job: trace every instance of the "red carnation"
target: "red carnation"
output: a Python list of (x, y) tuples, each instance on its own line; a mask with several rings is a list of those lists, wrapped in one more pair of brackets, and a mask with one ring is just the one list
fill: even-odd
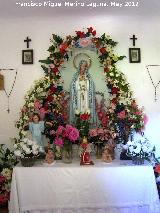
[(53, 100), (53, 96), (49, 95), (46, 99), (47, 102), (52, 102)]
[(93, 29), (92, 27), (88, 28), (87, 28), (89, 33), (92, 33)]
[(59, 71), (57, 67), (53, 67), (55, 68), (51, 68), (52, 72), (55, 74), (57, 74)]
[(80, 119), (84, 121), (88, 120), (90, 116), (88, 113), (85, 113), (80, 115)]
[(116, 87), (112, 87), (111, 91), (113, 95), (114, 94), (117, 94), (119, 90), (120, 89)]
[(84, 32), (78, 31), (76, 31), (77, 36), (81, 37), (79, 38), (84, 38)]
[(92, 33), (93, 37), (94, 36), (96, 35), (96, 31), (95, 29)]
[(160, 164), (156, 165), (156, 166), (154, 170), (156, 173), (160, 174)]
[(56, 90), (56, 88), (53, 84), (50, 88), (50, 90), (53, 94)]
[(104, 69), (104, 72), (108, 72), (109, 70), (108, 66), (107, 68), (106, 66)]
[(118, 99), (114, 98), (111, 100), (112, 104), (116, 105), (117, 101), (117, 100)]
[(107, 53), (106, 52), (106, 50), (103, 46), (101, 49), (100, 47), (100, 52), (103, 54)]

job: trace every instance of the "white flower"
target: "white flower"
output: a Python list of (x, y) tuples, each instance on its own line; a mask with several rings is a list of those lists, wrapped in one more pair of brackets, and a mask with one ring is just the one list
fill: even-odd
[(15, 156), (20, 157), (21, 157), (21, 151), (19, 150), (15, 150), (14, 152)]
[(127, 145), (123, 145), (123, 149), (127, 150), (128, 149), (128, 145), (126, 144)]
[(38, 151), (34, 150), (33, 149), (33, 154), (36, 155), (38, 154)]
[(29, 145), (33, 145), (33, 141), (32, 140), (28, 140), (27, 144)]
[(134, 150), (134, 151), (136, 154), (140, 153), (141, 149), (141, 145), (139, 144), (137, 144), (137, 146)]
[(32, 151), (28, 148), (25, 150), (26, 154), (30, 154)]
[(17, 147), (17, 144), (14, 144), (13, 148), (14, 146), (14, 149), (17, 149), (18, 145)]
[(25, 143), (29, 142), (28, 141), (28, 138), (24, 138), (23, 141)]
[(132, 153), (134, 150), (133, 146), (129, 146), (129, 148), (128, 148), (130, 153)]
[(128, 141), (127, 144), (128, 146), (132, 146), (134, 143), (132, 141)]

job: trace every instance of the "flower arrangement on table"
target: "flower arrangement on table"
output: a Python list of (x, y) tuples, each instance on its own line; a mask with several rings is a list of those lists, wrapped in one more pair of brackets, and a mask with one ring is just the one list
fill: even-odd
[(28, 166), (29, 166), (33, 165), (34, 161), (39, 155), (39, 154), (43, 152), (42, 147), (39, 146), (36, 142), (31, 140), (27, 138), (25, 138), (18, 141), (15, 139), (16, 141), (14, 145), (14, 153), (17, 158), (21, 160), (21, 162), (25, 167), (25, 162), (31, 163), (31, 165), (28, 164)]
[(80, 136), (81, 138), (86, 137), (88, 137), (89, 132), (90, 118), (90, 112), (88, 109), (86, 112), (82, 113), (77, 110), (76, 110), (75, 114), (76, 118), (76, 127), (79, 131)]
[[(64, 127), (60, 125), (57, 130), (53, 133), (55, 135), (54, 144), (57, 147), (62, 147), (62, 150), (69, 154), (69, 153), (72, 154), (72, 143), (73, 143), (78, 140), (79, 136), (79, 132), (78, 129), (77, 129), (71, 125), (68, 124)], [(63, 159), (63, 156), (62, 157)]]
[(91, 129), (89, 130), (90, 142), (94, 143), (96, 146), (96, 154), (97, 158), (101, 158), (103, 145), (107, 144), (108, 143), (109, 145), (113, 145), (114, 148), (115, 146), (115, 138), (117, 137), (116, 133), (112, 130), (109, 130), (105, 128), (94, 128), (96, 129)]
[(6, 145), (2, 144), (0, 146), (0, 207), (7, 206), (7, 205), (9, 198), (10, 192), (10, 188), (12, 172), (12, 168), (17, 164), (17, 160), (14, 154), (11, 150), (6, 147)]
[(141, 159), (143, 162), (145, 158), (146, 160), (150, 161), (151, 157), (154, 156), (155, 146), (148, 141), (148, 139), (143, 136), (138, 140), (132, 141), (128, 141), (126, 145), (123, 146), (124, 150), (126, 150), (126, 154), (130, 157), (132, 157), (132, 159)]

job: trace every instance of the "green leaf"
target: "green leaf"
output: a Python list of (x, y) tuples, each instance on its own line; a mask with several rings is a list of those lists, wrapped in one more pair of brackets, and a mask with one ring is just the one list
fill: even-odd
[(51, 52), (52, 54), (55, 50), (55, 48), (52, 44), (52, 47), (51, 45), (47, 51)]
[(39, 60), (40, 63), (49, 64), (51, 63), (51, 59), (50, 61), (49, 57), (45, 60)]

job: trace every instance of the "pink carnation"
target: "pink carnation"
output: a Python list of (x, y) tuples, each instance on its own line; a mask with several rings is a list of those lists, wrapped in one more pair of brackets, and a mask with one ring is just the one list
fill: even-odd
[(57, 136), (62, 134), (62, 133), (64, 129), (64, 127), (63, 126), (59, 126), (56, 132), (56, 134)]
[(34, 108), (39, 109), (41, 106), (41, 104), (39, 100), (36, 100), (34, 103)]
[(62, 147), (63, 146), (63, 142), (62, 138), (55, 138), (54, 143), (57, 147), (58, 146)]
[(72, 128), (72, 130), (70, 132), (68, 138), (69, 136), (69, 140), (73, 141), (73, 142), (77, 140), (79, 137), (79, 132), (76, 128)]
[(97, 130), (95, 129), (90, 129), (89, 132), (90, 137), (96, 137), (97, 135)]

